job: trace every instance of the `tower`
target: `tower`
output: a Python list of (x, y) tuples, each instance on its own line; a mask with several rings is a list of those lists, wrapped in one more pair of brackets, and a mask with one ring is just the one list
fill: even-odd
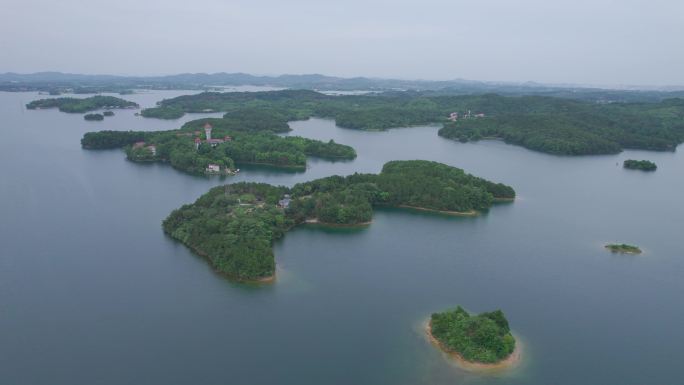
[(207, 122), (204, 126), (204, 128), (206, 136), (206, 140), (209, 141), (211, 140), (211, 136), (212, 126)]

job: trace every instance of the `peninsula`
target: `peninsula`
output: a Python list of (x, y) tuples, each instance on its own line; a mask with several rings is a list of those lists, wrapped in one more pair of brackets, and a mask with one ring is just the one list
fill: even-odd
[(460, 363), (464, 364), (468, 367), (481, 369), (505, 367), (515, 363), (520, 357), (520, 353), (517, 348), (515, 339), (511, 333), (508, 322), (501, 310), (472, 315), (459, 306), (455, 309), (432, 314), (427, 329), (427, 333), (431, 340), (444, 351), (452, 356)]
[(515, 192), (511, 187), (473, 176), (460, 169), (435, 162), (416, 160), (411, 161), (393, 161), (385, 164), (380, 174), (354, 174), (346, 177), (332, 176), (298, 184), (290, 188), (259, 183), (238, 183), (213, 188), (194, 203), (173, 211), (163, 222), (163, 230), (173, 238), (183, 243), (196, 253), (207, 258), (217, 271), (239, 280), (258, 280), (272, 278), (276, 270), (272, 246), (273, 242), (294, 226), (308, 222), (337, 225), (366, 224), (372, 220), (373, 206), (403, 207), (408, 206), (446, 212), (466, 212), (486, 210), (498, 199), (515, 199)]
[(60, 112), (75, 113), (83, 113), (105, 108), (108, 109), (139, 108), (138, 104), (127, 100), (111, 96), (98, 95), (85, 98), (77, 98), (69, 97), (42, 99), (30, 102), (26, 105), (27, 109), (35, 109), (58, 108)]
[[(164, 162), (181, 171), (195, 175), (210, 174), (233, 174), (238, 164), (262, 164), (276, 167), (302, 169), (306, 167), (307, 156), (333, 160), (348, 160), (356, 158), (356, 152), (352, 147), (336, 143), (332, 140), (325, 142), (300, 137), (276, 135), (269, 124), (258, 123), (241, 125), (230, 118), (224, 119), (202, 119), (186, 123), (182, 128), (177, 130), (149, 132), (143, 131), (103, 131), (86, 133), (81, 140), (82, 147), (88, 149), (101, 149), (124, 148), (128, 159), (135, 162)], [(275, 131), (279, 132), (283, 131), (283, 126), (275, 125)]]

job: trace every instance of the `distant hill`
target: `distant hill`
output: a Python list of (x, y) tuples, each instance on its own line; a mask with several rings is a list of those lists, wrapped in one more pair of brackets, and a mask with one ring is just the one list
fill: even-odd
[(601, 103), (624, 102), (656, 102), (667, 98), (684, 97), (684, 88), (654, 89), (614, 89), (592, 88), (569, 85), (546, 85), (532, 82), (518, 83), (487, 82), (458, 79), (440, 81), (388, 79), (362, 77), (346, 78), (314, 74), (267, 76), (259, 76), (243, 73), (188, 73), (160, 76), (130, 76), (74, 74), (57, 72), (39, 72), (30, 74), (6, 73), (0, 75), (0, 91), (41, 91), (56, 94), (68, 92), (79, 93), (119, 92), (126, 93), (133, 89), (208, 89), (213, 87), (250, 85), (271, 87), (328, 91), (332, 90), (345, 91), (382, 91), (409, 90), (450, 95), (459, 95), (493, 93), (504, 95), (534, 95), (560, 97), (593, 101)]

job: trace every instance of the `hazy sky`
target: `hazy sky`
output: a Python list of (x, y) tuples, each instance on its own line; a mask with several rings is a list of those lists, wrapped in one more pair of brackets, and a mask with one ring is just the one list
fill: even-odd
[(412, 1), (348, 0), (340, 1), (306, 0), (1, 0), (2, 18), (0, 25), (0, 72), (30, 72), (51, 70), (78, 73), (100, 73), (134, 75), (165, 74), (185, 72), (245, 72), (257, 74), (316, 73), (344, 76), (366, 76), (420, 79), (465, 79), (614, 85), (623, 84), (663, 85), (684, 85), (684, 0), (468, 0), (420, 0)]

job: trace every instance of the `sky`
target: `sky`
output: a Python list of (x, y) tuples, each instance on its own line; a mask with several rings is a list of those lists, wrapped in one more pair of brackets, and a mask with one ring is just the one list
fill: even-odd
[(262, 75), (317, 73), (346, 77), (361, 76), (388, 78), (440, 80), (457, 79), (597, 85), (684, 85), (684, 0), (391, 0), (347, 0), (341, 1), (303, 0), (1, 0), (2, 18), (0, 25), (0, 72), (60, 71), (74, 73), (132, 75), (159, 75), (190, 72), (243, 72)]

